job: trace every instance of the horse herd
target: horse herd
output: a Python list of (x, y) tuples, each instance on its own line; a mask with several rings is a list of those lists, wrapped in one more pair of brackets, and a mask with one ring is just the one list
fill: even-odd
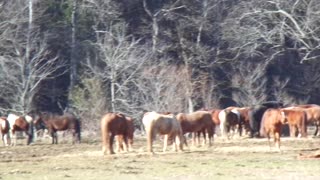
[[(283, 125), (288, 125), (291, 137), (307, 137), (307, 125), (311, 124), (316, 126), (314, 135), (318, 135), (318, 130), (320, 123), (320, 106), (315, 104), (309, 104), (283, 107), (282, 103), (276, 102), (268, 102), (249, 107), (230, 107), (223, 109), (200, 110), (192, 113), (172, 113), (168, 112), (162, 113), (153, 111), (144, 113), (142, 123), (145, 129), (147, 141), (147, 152), (153, 154), (153, 142), (158, 134), (163, 136), (163, 151), (165, 152), (169, 144), (173, 144), (173, 151), (183, 151), (183, 147), (188, 145), (185, 134), (192, 133), (192, 144), (200, 143), (200, 136), (203, 135), (203, 143), (212, 146), (216, 127), (220, 127), (221, 136), (226, 139), (230, 139), (237, 131), (240, 137), (245, 133), (252, 137), (267, 137), (271, 149), (270, 138), (273, 137), (277, 149), (280, 150), (280, 139)], [(32, 142), (34, 126), (36, 130), (46, 128), (52, 139), (52, 144), (58, 144), (57, 131), (71, 130), (73, 137), (73, 143), (80, 143), (80, 136), (81, 123), (79, 119), (71, 113), (66, 113), (62, 115), (56, 115), (49, 113), (35, 113), (31, 115), (19, 116), (10, 113), (7, 117), (0, 117), (0, 130), (2, 139), (4, 145), (16, 145), (16, 131), (24, 131), (27, 136), (27, 145)], [(113, 145), (116, 139), (116, 151), (131, 151), (134, 137), (134, 120), (131, 118), (120, 113), (106, 113), (101, 119), (102, 150), (103, 154), (115, 154)]]
[[(315, 125), (316, 129), (314, 135), (318, 135), (318, 128), (320, 124), (320, 106), (315, 104), (309, 104), (283, 107), (282, 103), (276, 102), (267, 102), (251, 107), (230, 107), (223, 109), (202, 110), (187, 114), (183, 113), (171, 113), (147, 112), (143, 115), (142, 122), (146, 131), (147, 141), (147, 151), (154, 154), (152, 145), (156, 135), (163, 135), (163, 151), (165, 152), (168, 144), (173, 144), (173, 150), (178, 151), (183, 151), (183, 145), (188, 146), (185, 135), (187, 133), (192, 133), (193, 136), (192, 141), (194, 145), (196, 142), (200, 143), (200, 135), (203, 134), (203, 144), (212, 145), (215, 132), (216, 126), (220, 127), (222, 137), (229, 139), (233, 136), (235, 132), (239, 132), (239, 136), (242, 136), (244, 130), (251, 138), (256, 137), (268, 137), (269, 146), (271, 149), (270, 138), (273, 137), (277, 150), (280, 150), (280, 139), (283, 125), (288, 125), (290, 130), (290, 137), (307, 137), (307, 125), (311, 124)], [(127, 139), (131, 139), (132, 144), (133, 132), (128, 123), (127, 117), (121, 114), (113, 113), (109, 113), (101, 119), (101, 126), (103, 145), (103, 154), (114, 154), (112, 145), (115, 136), (117, 136), (117, 151), (121, 150), (120, 145), (127, 148), (128, 144)], [(121, 148), (126, 151), (126, 148)], [(129, 131), (125, 129), (130, 129)]]

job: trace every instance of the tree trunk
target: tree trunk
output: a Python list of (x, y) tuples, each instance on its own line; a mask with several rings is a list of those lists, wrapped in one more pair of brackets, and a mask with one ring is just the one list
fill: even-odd
[(74, 89), (77, 77), (77, 70), (76, 53), (76, 25), (77, 19), (76, 15), (77, 15), (78, 4), (78, 0), (73, 0), (72, 9), (71, 26), (72, 30), (71, 39), (71, 50), (70, 67), (70, 81), (69, 92)]

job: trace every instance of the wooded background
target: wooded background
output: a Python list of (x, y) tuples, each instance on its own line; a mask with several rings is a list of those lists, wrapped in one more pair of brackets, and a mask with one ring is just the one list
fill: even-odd
[(61, 112), (67, 108), (76, 112), (83, 117), (88, 124), (97, 122), (103, 113), (112, 111), (121, 112), (134, 117), (139, 117), (143, 111), (153, 111), (188, 112), (203, 108), (222, 108), (233, 105), (238, 106), (248, 106), (271, 100), (278, 100), (287, 104), (320, 103), (320, 3), (316, 0), (141, 0), (0, 0), (0, 111), (2, 116), (10, 112), (25, 113), (35, 110), (57, 112)]

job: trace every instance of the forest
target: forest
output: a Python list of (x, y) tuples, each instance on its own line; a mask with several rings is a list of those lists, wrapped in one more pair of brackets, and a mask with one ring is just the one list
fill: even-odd
[(315, 0), (158, 0), (0, 0), (0, 115), (5, 115), (11, 112), (26, 113), (35, 110), (61, 113), (67, 109), (75, 112), (83, 118), (87, 127), (93, 127), (105, 112), (120, 112), (139, 119), (144, 111), (190, 112), (200, 109), (224, 108), (230, 106), (250, 106), (267, 101), (280, 101), (287, 105), (291, 104), (320, 103), (320, 3)]

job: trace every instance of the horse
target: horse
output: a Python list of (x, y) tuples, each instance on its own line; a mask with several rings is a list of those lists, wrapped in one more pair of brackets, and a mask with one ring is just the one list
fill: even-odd
[[(128, 150), (130, 151), (134, 150), (132, 149), (134, 134), (134, 123), (132, 118), (126, 116), (127, 130), (128, 147)], [(120, 136), (116, 136), (117, 142), (116, 140), (117, 146), (116, 145), (117, 149), (117, 153), (118, 152), (126, 150), (124, 149), (125, 143), (123, 142), (123, 138)]]
[(168, 144), (168, 139), (173, 140), (173, 150), (176, 151), (178, 146), (180, 151), (183, 151), (183, 139), (182, 130), (180, 124), (174, 116), (173, 114), (166, 115), (160, 114), (156, 112), (148, 112), (144, 114), (142, 121), (146, 131), (147, 135), (147, 148), (148, 152), (154, 154), (152, 145), (155, 138), (157, 134), (159, 134), (164, 135), (164, 139), (163, 152), (165, 152)]
[(35, 116), (34, 125), (37, 127), (46, 127), (52, 139), (52, 144), (58, 144), (58, 140), (57, 131), (60, 131), (71, 130), (73, 138), (72, 140), (72, 144), (79, 143), (81, 142), (81, 123), (79, 119), (73, 114), (67, 112), (62, 115), (55, 114), (47, 112), (41, 112), (43, 113), (39, 113)]
[(307, 115), (307, 122), (310, 124), (314, 124), (316, 128), (315, 133), (314, 131), (314, 136), (320, 135), (319, 134), (320, 118), (320, 106), (315, 104), (306, 104), (302, 105), (294, 106), (296, 107), (303, 108)]
[(279, 108), (283, 106), (284, 105), (280, 102), (274, 101), (267, 101), (269, 102), (265, 102), (259, 105), (255, 105), (249, 108), (249, 113), (248, 111), (249, 118), (250, 132), (250, 136), (251, 138), (255, 136), (258, 137), (260, 136), (259, 131), (262, 118), (263, 115), (265, 111), (269, 108)]
[(227, 108), (219, 112), (220, 125), (221, 135), (223, 137), (227, 137), (227, 139), (229, 139), (229, 135), (228, 135), (230, 130), (232, 129), (233, 133), (235, 132), (237, 127), (238, 127), (240, 118), (240, 113), (234, 109), (231, 110), (231, 108)]
[[(209, 146), (211, 146), (214, 132), (215, 125), (213, 122), (212, 117), (210, 112), (206, 111), (195, 111), (197, 112), (189, 113), (190, 114), (180, 113), (176, 115), (177, 119), (180, 123), (182, 130), (183, 135), (188, 132), (192, 133), (195, 132), (203, 132), (207, 131), (209, 139)], [(195, 136), (193, 136), (193, 144), (195, 144)], [(206, 137), (204, 137), (204, 144), (206, 144)]]
[[(123, 114), (119, 113), (113, 113), (112, 112), (105, 114), (101, 119), (101, 124), (102, 146), (102, 151), (104, 155), (107, 154), (115, 154), (114, 150), (113, 149), (113, 142), (116, 135), (118, 143), (123, 145), (123, 149), (127, 152), (128, 142), (128, 125), (126, 117)], [(123, 142), (125, 143), (120, 143)]]
[(273, 136), (276, 148), (280, 151), (280, 141), (281, 129), (283, 124), (286, 123), (286, 119), (283, 115), (280, 109), (269, 108), (264, 112), (261, 123), (260, 131), (260, 135), (265, 136), (269, 139), (268, 140), (270, 150), (271, 150), (270, 139), (270, 134), (274, 135)]
[(301, 108), (294, 108), (288, 107), (290, 108), (282, 108), (281, 110), (282, 114), (286, 119), (287, 123), (288, 121), (290, 132), (290, 136), (292, 137), (296, 137), (296, 128), (298, 129), (299, 135), (301, 135), (303, 137), (307, 137), (307, 121), (306, 112)]
[(1, 138), (3, 142), (3, 143), (4, 146), (8, 146), (10, 142), (10, 138), (9, 134), (10, 126), (8, 121), (6, 117), (0, 117), (0, 130)]
[(243, 132), (243, 130), (245, 130), (245, 134), (247, 134), (247, 132), (250, 132), (249, 114), (249, 107), (239, 107), (235, 108), (239, 113), (240, 114), (239, 119), (239, 136), (242, 136)]
[(20, 116), (13, 114), (9, 114), (7, 118), (10, 128), (10, 136), (13, 140), (11, 143), (12, 146), (15, 146), (17, 143), (16, 131), (23, 131), (26, 133), (27, 137), (27, 145), (31, 144), (33, 137), (33, 121), (32, 123), (33, 118), (32, 117), (28, 115)]

